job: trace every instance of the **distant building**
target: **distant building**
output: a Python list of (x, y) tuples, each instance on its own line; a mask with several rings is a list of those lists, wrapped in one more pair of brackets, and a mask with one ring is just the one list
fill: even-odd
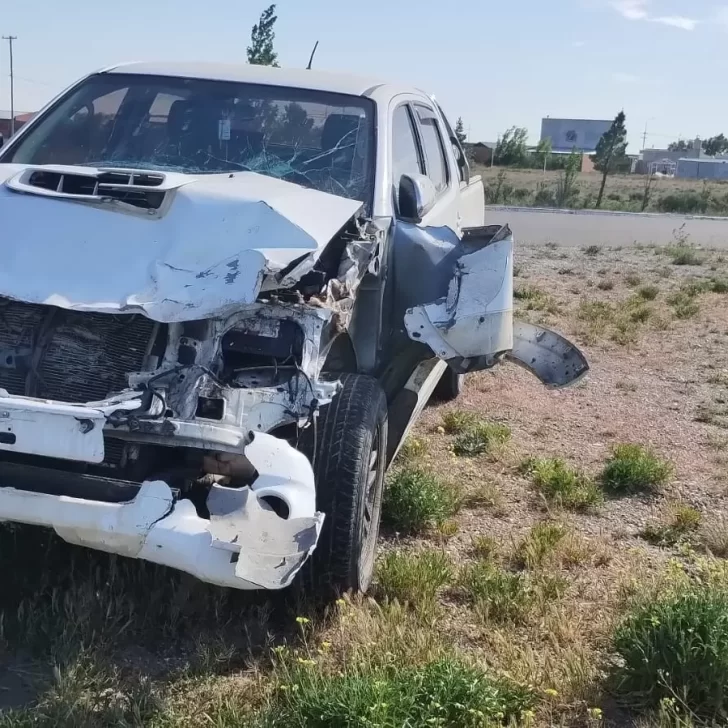
[[(10, 138), (12, 125), (11, 122), (11, 115), (9, 111), (0, 110), (0, 133), (6, 142)], [(15, 113), (15, 131), (17, 131), (35, 115), (32, 113)]]
[(554, 152), (570, 152), (575, 148), (582, 153), (590, 154), (595, 152), (598, 142), (611, 125), (613, 120), (561, 119), (547, 117), (542, 119), (541, 132), (541, 142), (549, 138)]
[(676, 176), (680, 178), (698, 179), (705, 180), (728, 180), (728, 159), (720, 158), (700, 157), (702, 158), (683, 158), (678, 160), (677, 167)]
[(496, 143), (484, 142), (471, 143), (467, 142), (463, 146), (469, 160), (484, 165), (490, 165), (496, 148)]

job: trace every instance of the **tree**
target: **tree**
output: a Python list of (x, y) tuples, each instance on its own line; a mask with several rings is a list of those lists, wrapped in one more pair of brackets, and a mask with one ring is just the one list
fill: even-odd
[(462, 117), (458, 117), (454, 131), (457, 138), (461, 145), (465, 143), (467, 139), (467, 135), (464, 129), (464, 123)]
[(535, 151), (534, 155), (539, 167), (545, 170), (552, 153), (552, 142), (550, 138), (546, 138), (539, 141)]
[(620, 111), (609, 128), (602, 136), (597, 145), (595, 153), (591, 158), (596, 170), (602, 172), (602, 180), (595, 207), (600, 209), (608, 175), (614, 172), (625, 160), (627, 143), (626, 139), (627, 133), (625, 125), (626, 117), (623, 111)]
[(276, 4), (273, 4), (262, 12), (259, 22), (253, 26), (251, 33), (251, 44), (247, 49), (247, 56), (249, 64), (271, 66), (278, 67), (277, 56), (273, 48), (273, 44), (275, 37), (274, 26), (277, 20), (275, 13)]
[(506, 166), (517, 166), (525, 163), (527, 156), (527, 139), (528, 133), (527, 129), (514, 126), (507, 130), (499, 139), (496, 147), (494, 160), (496, 164)]
[(703, 151), (709, 156), (714, 156), (728, 152), (728, 140), (722, 133), (714, 137), (704, 140), (702, 144)]
[(668, 145), (668, 151), (673, 152), (682, 152), (689, 151), (691, 148), (687, 141), (680, 139), (679, 141), (673, 142)]

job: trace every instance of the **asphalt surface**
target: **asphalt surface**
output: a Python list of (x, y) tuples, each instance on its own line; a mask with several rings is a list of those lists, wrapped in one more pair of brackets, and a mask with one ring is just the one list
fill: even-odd
[(556, 243), (563, 246), (578, 247), (589, 245), (612, 246), (627, 246), (637, 244), (669, 245), (681, 240), (704, 248), (728, 249), (728, 218), (699, 217), (659, 214), (616, 213), (589, 211), (568, 211), (486, 206), (486, 224), (508, 223), (517, 242), (536, 245), (550, 243)]

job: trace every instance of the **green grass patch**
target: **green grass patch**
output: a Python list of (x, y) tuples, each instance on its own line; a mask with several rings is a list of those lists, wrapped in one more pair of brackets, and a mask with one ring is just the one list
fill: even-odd
[(413, 553), (392, 551), (385, 554), (377, 564), (377, 590), (380, 595), (390, 599), (396, 599), (401, 603), (407, 603), (419, 609), (434, 604), (438, 591), (451, 581), (453, 574), (453, 568), (449, 557), (443, 551), (430, 550)]
[(438, 726), (442, 728), (472, 728), (520, 721), (522, 714), (534, 704), (535, 697), (531, 689), (506, 678), (492, 676), (453, 658), (446, 657), (418, 667), (393, 664), (378, 668), (351, 666), (344, 672), (329, 674), (313, 666), (294, 663), (285, 668), (279, 668), (281, 682), (264, 714), (253, 724), (254, 728), (389, 728)]
[(456, 436), (452, 446), (456, 455), (471, 456), (479, 455), (491, 451), (494, 447), (505, 444), (510, 438), (511, 434), (510, 428), (505, 425), (484, 420), (474, 413), (460, 410), (456, 410), (446, 413), (443, 417), (443, 427), (446, 433)]
[(521, 302), (521, 306), (522, 310), (545, 311), (556, 315), (559, 311), (559, 307), (552, 297), (544, 291), (536, 286), (532, 285), (525, 285), (519, 287), (514, 290), (514, 298)]
[(521, 572), (510, 572), (488, 561), (479, 561), (465, 567), (460, 576), (460, 584), (468, 600), (482, 619), (502, 623), (523, 621), (533, 606), (535, 597), (532, 583), (529, 575)]
[(600, 488), (584, 473), (569, 465), (562, 458), (542, 458), (528, 461), (525, 469), (530, 474), (533, 484), (544, 496), (548, 501), (568, 509), (580, 511), (595, 507), (603, 501), (603, 494)]
[(695, 533), (701, 525), (702, 515), (697, 509), (685, 504), (678, 504), (673, 506), (666, 521), (648, 525), (639, 535), (653, 545), (671, 547), (676, 545)]
[(383, 524), (405, 533), (421, 533), (441, 523), (455, 515), (462, 505), (461, 492), (451, 484), (445, 483), (428, 470), (410, 464), (406, 464), (391, 472), (387, 479), (382, 514)]
[(704, 258), (698, 252), (694, 246), (685, 244), (677, 244), (679, 245), (668, 246), (664, 248), (665, 254), (669, 256), (673, 265), (681, 265), (699, 266), (703, 264)]
[(534, 525), (517, 547), (514, 553), (514, 562), (517, 566), (530, 569), (541, 567), (553, 553), (557, 547), (567, 535), (567, 529), (562, 524), (554, 522), (543, 522)]
[(504, 424), (481, 421), (474, 424), (456, 437), (453, 444), (453, 450), (457, 455), (466, 456), (475, 456), (492, 451), (494, 447), (505, 444), (511, 438), (511, 430)]
[(695, 300), (695, 296), (685, 291), (680, 291), (668, 297), (668, 302), (671, 306), (675, 315), (678, 319), (686, 319), (694, 317), (699, 312), (700, 308), (698, 304)]
[(446, 433), (452, 435), (461, 434), (479, 422), (481, 420), (476, 413), (462, 410), (453, 410), (444, 414), (442, 420), (443, 427)]
[(633, 288), (639, 286), (641, 282), (641, 278), (638, 274), (634, 273), (628, 273), (624, 279), (626, 285)]
[(642, 299), (646, 301), (652, 301), (656, 299), (658, 295), (660, 290), (658, 286), (652, 285), (645, 285), (640, 287), (637, 291), (637, 295)]
[(615, 494), (620, 494), (644, 491), (655, 491), (669, 480), (673, 472), (672, 465), (642, 446), (634, 444), (620, 444), (613, 447), (612, 452), (601, 473), (600, 480), (603, 486)]
[(616, 671), (615, 690), (623, 702), (638, 709), (657, 709), (663, 700), (677, 700), (683, 712), (693, 713), (695, 717), (723, 725), (728, 711), (728, 595), (724, 586), (696, 585), (685, 587), (679, 591), (643, 600), (634, 605), (614, 632), (614, 649), (620, 664)]

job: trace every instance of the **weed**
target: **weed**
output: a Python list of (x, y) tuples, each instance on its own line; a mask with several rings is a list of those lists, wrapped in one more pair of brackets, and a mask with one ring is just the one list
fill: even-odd
[(478, 536), (473, 539), (472, 546), (473, 554), (479, 559), (485, 561), (494, 561), (497, 557), (500, 551), (498, 543), (494, 538), (487, 536)]
[(623, 380), (620, 380), (615, 383), (615, 389), (626, 392), (637, 392), (637, 384)]
[(724, 518), (720, 518), (711, 521), (705, 524), (701, 529), (699, 536), (701, 543), (708, 552), (714, 556), (720, 558), (728, 558), (728, 524)]
[(614, 287), (614, 283), (611, 279), (600, 280), (596, 287), (600, 290), (607, 291), (611, 291)]
[(585, 510), (595, 506), (602, 502), (603, 494), (597, 485), (583, 473), (570, 466), (562, 458), (547, 458), (530, 461), (529, 471), (534, 484), (548, 500), (565, 508), (576, 510)]
[(479, 418), (476, 413), (460, 410), (454, 410), (444, 414), (442, 421), (445, 432), (451, 435), (457, 435), (466, 431), (479, 422)]
[(601, 251), (601, 247), (597, 245), (589, 245), (582, 249), (585, 255), (590, 257), (594, 257), (598, 255)]
[(432, 526), (441, 523), (454, 515), (460, 508), (462, 501), (460, 493), (453, 485), (445, 484), (429, 471), (415, 466), (407, 464), (394, 470), (388, 478), (383, 505), (382, 520), (386, 525), (406, 533), (420, 533)]
[(460, 584), (477, 613), (486, 621), (491, 620), (497, 622), (521, 622), (534, 604), (534, 593), (530, 578), (526, 574), (509, 572), (487, 561), (480, 561), (466, 567), (461, 574)]
[(648, 525), (640, 534), (642, 538), (657, 546), (674, 546), (695, 532), (701, 524), (702, 514), (697, 509), (685, 504), (677, 504), (673, 506), (666, 522)]
[(472, 508), (483, 507), (500, 508), (503, 504), (503, 497), (496, 484), (489, 481), (483, 481), (474, 487), (467, 490), (463, 499), (463, 505)]
[(522, 302), (522, 308), (527, 311), (534, 310), (539, 310), (554, 314), (559, 313), (559, 307), (552, 297), (536, 286), (528, 285), (514, 289), (514, 298)]
[(517, 566), (532, 569), (542, 566), (558, 545), (567, 534), (565, 527), (561, 524), (549, 521), (535, 524), (514, 551), (514, 562)]
[(672, 264), (680, 266), (688, 265), (693, 266), (699, 266), (703, 264), (704, 260), (698, 253), (694, 247), (690, 245), (677, 245), (675, 246), (669, 246), (665, 248), (666, 254), (670, 256)]
[(668, 302), (673, 308), (674, 313), (677, 318), (682, 319), (693, 318), (699, 311), (699, 306), (694, 299), (694, 296), (684, 291), (679, 291), (668, 298)]
[(664, 699), (678, 698), (686, 709), (701, 718), (710, 720), (724, 717), (728, 711), (728, 595), (723, 586), (707, 585), (691, 585), (654, 598), (644, 599), (636, 603), (615, 630), (613, 646), (621, 664), (616, 671), (616, 689), (623, 702), (638, 708), (657, 708)]
[(366, 665), (350, 665), (345, 672), (330, 675), (322, 669), (297, 662), (277, 668), (282, 680), (267, 709), (255, 724), (255, 728), (272, 728), (282, 726), (289, 728), (331, 728), (341, 726), (367, 726), (371, 728), (390, 728), (396, 726), (439, 726), (443, 728), (470, 728), (519, 720), (522, 713), (531, 707), (536, 699), (532, 690), (506, 678), (496, 678), (451, 657), (443, 657), (424, 665), (415, 666), (392, 664), (381, 667)]
[(714, 293), (723, 294), (728, 293), (728, 281), (723, 279), (717, 279), (713, 278), (711, 281), (709, 290)]
[(613, 447), (612, 452), (602, 471), (600, 479), (604, 487), (616, 494), (628, 493), (639, 491), (654, 491), (667, 482), (672, 475), (673, 469), (671, 465), (642, 446), (634, 444), (620, 444)]
[(593, 341), (604, 335), (608, 327), (613, 323), (615, 314), (614, 307), (609, 304), (602, 301), (582, 301), (579, 306), (576, 312), (576, 316), (577, 320), (584, 324), (586, 328), (582, 333), (589, 339)]
[(378, 593), (391, 600), (396, 599), (401, 602), (420, 609), (433, 605), (439, 590), (453, 578), (453, 570), (449, 557), (442, 551), (429, 550), (416, 553), (411, 553), (392, 551), (386, 553), (377, 566)]
[(453, 444), (453, 450), (457, 455), (466, 456), (476, 456), (491, 451), (494, 446), (501, 445), (508, 441), (511, 435), (510, 428), (502, 424), (482, 421), (474, 424), (458, 435)]
[(639, 288), (637, 293), (641, 299), (648, 301), (652, 301), (656, 299), (658, 295), (660, 290), (657, 286), (653, 285), (644, 285)]
[(427, 447), (424, 441), (415, 437), (409, 436), (401, 448), (398, 457), (403, 461), (412, 461), (420, 458), (427, 452)]
[(639, 286), (641, 282), (641, 278), (638, 274), (634, 273), (629, 273), (624, 278), (626, 285), (630, 287), (635, 287)]

